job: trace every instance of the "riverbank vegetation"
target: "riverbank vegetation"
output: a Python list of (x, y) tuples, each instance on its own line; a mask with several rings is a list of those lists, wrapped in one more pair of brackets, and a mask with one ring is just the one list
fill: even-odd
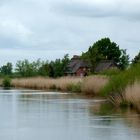
[[(3, 86), (8, 85), (12, 86), (16, 88), (29, 88), (33, 89), (52, 90), (56, 90), (69, 92), (73, 92), (82, 93), (87, 95), (98, 96), (102, 96), (107, 98), (114, 105), (118, 107), (121, 106), (127, 106), (137, 108), (140, 112), (140, 106), (139, 108), (140, 100), (140, 53), (133, 59), (131, 64), (129, 64), (129, 56), (126, 52), (126, 50), (120, 49), (118, 45), (114, 42), (113, 42), (108, 38), (104, 38), (94, 43), (92, 46), (90, 46), (87, 52), (81, 54), (80, 58), (88, 62), (90, 66), (90, 73), (88, 73), (88, 76), (84, 77), (69, 76), (65, 77), (65, 73), (67, 66), (70, 62), (69, 55), (65, 55), (62, 59), (57, 59), (53, 61), (41, 61), (39, 58), (37, 61), (29, 62), (27, 59), (18, 61), (17, 62), (14, 70), (12, 63), (9, 62), (5, 65), (1, 66), (0, 71), (0, 77), (5, 80), (1, 80), (0, 84)], [(118, 68), (106, 70), (99, 73), (95, 73), (95, 68), (102, 59), (108, 61), (113, 60)], [(5, 77), (11, 78), (11, 80), (7, 80)]]
[(108, 78), (104, 76), (89, 76), (84, 78), (78, 77), (63, 77), (54, 79), (52, 78), (37, 77), (29, 78), (25, 78), (13, 79), (11, 84), (12, 84), (13, 87), (18, 88), (27, 88), (34, 89), (49, 90), (53, 90), (70, 92), (74, 92), (86, 94), (88, 95), (99, 96), (100, 91), (107, 82), (108, 80)]
[(122, 71), (116, 75), (110, 76), (110, 79), (107, 85), (102, 89), (101, 94), (102, 95), (108, 97), (111, 102), (116, 106), (125, 106), (134, 107), (138, 109), (140, 112), (140, 106), (139, 108), (140, 100), (140, 65), (139, 63), (137, 64), (132, 64), (131, 67), (124, 71)]

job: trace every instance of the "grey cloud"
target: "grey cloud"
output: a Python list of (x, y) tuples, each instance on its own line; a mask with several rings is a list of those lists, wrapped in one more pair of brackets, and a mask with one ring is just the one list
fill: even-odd
[[(124, 0), (123, 1), (119, 0), (93, 0), (95, 1), (87, 0), (22, 0), (5, 0), (0, 8), (0, 60), (7, 61), (8, 60), (12, 60), (14, 61), (21, 58), (21, 59), (26, 58), (33, 60), (38, 58), (47, 59), (53, 59), (61, 57), (68, 52), (72, 57), (72, 54), (79, 54), (84, 51), (86, 51), (91, 44), (99, 39), (103, 37), (110, 37), (111, 39), (119, 44), (121, 48), (126, 48), (132, 57), (139, 50), (138, 46), (133, 49), (133, 46), (140, 45), (139, 40), (139, 31), (140, 33), (139, 24), (140, 26), (139, 19), (140, 12), (139, 7), (139, 1), (133, 0), (133, 2), (128, 1)], [(8, 59), (6, 54), (6, 53), (8, 54)], [(5, 60), (3, 59), (5, 55)]]
[(65, 1), (62, 5), (62, 3), (59, 5), (60, 4), (56, 4), (54, 9), (56, 10), (53, 12), (61, 12), (59, 13), (71, 16), (90, 17), (109, 17), (115, 15), (112, 12), (113, 9), (104, 9), (101, 7), (99, 7), (95, 5), (88, 5), (90, 4), (85, 5), (80, 3), (65, 3)]
[(109, 3), (105, 5), (101, 3), (100, 4), (94, 3), (95, 2), (89, 3), (87, 1), (87, 5), (86, 3), (74, 2), (66, 2), (64, 1), (60, 3), (57, 3), (52, 6), (56, 7), (52, 9), (54, 11), (52, 12), (57, 12), (61, 14), (63, 14), (69, 16), (83, 17), (90, 18), (104, 18), (113, 17), (130, 20), (140, 20), (140, 11), (139, 6), (140, 8), (140, 2), (136, 0), (134, 0), (134, 4), (130, 2), (125, 0), (126, 1), (119, 2), (121, 1), (116, 1), (114, 0), (114, 3), (112, 4)]

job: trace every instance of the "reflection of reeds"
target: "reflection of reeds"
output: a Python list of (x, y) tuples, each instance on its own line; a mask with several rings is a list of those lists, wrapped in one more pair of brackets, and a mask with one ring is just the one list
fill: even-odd
[(96, 95), (99, 94), (100, 90), (107, 84), (108, 80), (109, 79), (105, 76), (88, 76), (90, 77), (86, 77), (83, 81), (83, 83), (81, 89), (83, 93)]
[(124, 95), (125, 99), (127, 102), (135, 107), (140, 111), (140, 82), (136, 82), (132, 85), (127, 86), (124, 92)]

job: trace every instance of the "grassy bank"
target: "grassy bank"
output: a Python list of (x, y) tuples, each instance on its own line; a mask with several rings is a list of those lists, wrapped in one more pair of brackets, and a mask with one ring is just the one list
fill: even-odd
[(63, 77), (54, 79), (50, 78), (38, 77), (28, 78), (24, 78), (12, 79), (11, 84), (13, 87), (18, 88), (41, 89), (39, 90), (52, 90), (70, 92), (75, 92), (93, 96), (103, 96), (109, 99), (111, 103), (118, 107), (123, 106), (128, 106), (133, 107), (140, 111), (140, 106), (139, 108), (140, 100), (140, 65), (136, 65), (124, 71), (116, 71), (106, 72), (101, 75), (97, 75), (84, 77), (83, 78), (79, 77)]
[(140, 112), (140, 106), (139, 108), (140, 100), (140, 65), (137, 65), (133, 66), (125, 71), (123, 71), (115, 75), (111, 76), (110, 77), (109, 83), (105, 86), (101, 92), (101, 95), (108, 97), (111, 102), (116, 106), (130, 106), (135, 108), (139, 110)]

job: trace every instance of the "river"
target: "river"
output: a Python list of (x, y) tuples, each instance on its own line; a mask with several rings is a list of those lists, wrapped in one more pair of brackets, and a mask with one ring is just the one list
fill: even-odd
[(31, 90), (2, 90), (1, 88), (0, 93), (0, 140), (140, 140), (140, 115), (133, 111), (129, 110), (122, 110), (116, 111), (115, 109), (108, 107), (108, 110), (103, 103), (105, 101), (98, 99), (89, 99), (82, 97), (72, 96), (66, 93), (48, 92), (37, 91)]

